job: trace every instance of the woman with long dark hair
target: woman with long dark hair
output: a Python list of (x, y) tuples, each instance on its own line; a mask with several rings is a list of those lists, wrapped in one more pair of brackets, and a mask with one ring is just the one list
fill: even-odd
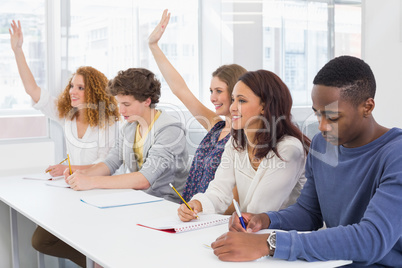
[(292, 98), (289, 90), (282, 80), (272, 72), (263, 70), (249, 72), (240, 77), (233, 90), (230, 110), (232, 119), (232, 138), (227, 144), (214, 179), (210, 184), (205, 193), (195, 195), (189, 203), (195, 214), (184, 205), (179, 206), (178, 213), (181, 220), (186, 221), (193, 220), (198, 212), (211, 213), (223, 213), (232, 202), (232, 188), (237, 186), (241, 211), (256, 213), (282, 209), (294, 203), (299, 195), (305, 181), (304, 172), (305, 158), (307, 154), (310, 141), (292, 122), (291, 110), (292, 104)]

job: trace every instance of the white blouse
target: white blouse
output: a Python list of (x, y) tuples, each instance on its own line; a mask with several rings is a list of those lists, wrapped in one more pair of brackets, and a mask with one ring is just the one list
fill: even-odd
[(106, 157), (110, 149), (114, 148), (116, 138), (118, 135), (118, 122), (110, 126), (106, 126), (102, 129), (95, 127), (88, 126), (87, 130), (82, 138), (78, 138), (77, 125), (76, 119), (71, 120), (61, 119), (58, 117), (57, 102), (57, 98), (50, 96), (49, 92), (42, 89), (40, 99), (33, 107), (43, 112), (46, 116), (60, 124), (63, 128), (65, 136), (67, 153), (69, 154), (70, 160), (72, 165), (84, 165), (95, 164), (103, 161)]
[(214, 178), (210, 183), (205, 193), (199, 193), (192, 197), (202, 203), (203, 213), (224, 213), (232, 202), (233, 196), (232, 190), (237, 184), (240, 208), (241, 212), (258, 213), (270, 211), (276, 211), (287, 207), (295, 203), (306, 180), (304, 174), (306, 157), (304, 152), (302, 143), (294, 137), (289, 136), (285, 136), (278, 144), (277, 148), (282, 160), (271, 151), (261, 162), (257, 170), (254, 170), (248, 156), (247, 149), (240, 152), (235, 149), (232, 144), (232, 137), (227, 143), (222, 156), (221, 161)]

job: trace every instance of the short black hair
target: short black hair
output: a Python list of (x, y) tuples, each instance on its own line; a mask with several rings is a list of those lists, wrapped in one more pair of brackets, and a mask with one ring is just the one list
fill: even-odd
[(357, 106), (369, 98), (374, 98), (376, 90), (376, 83), (374, 75), (369, 65), (360, 59), (352, 56), (341, 56), (331, 60), (318, 72), (313, 81), (313, 85), (322, 85), (332, 87), (336, 87), (341, 89), (341, 98), (346, 100)]

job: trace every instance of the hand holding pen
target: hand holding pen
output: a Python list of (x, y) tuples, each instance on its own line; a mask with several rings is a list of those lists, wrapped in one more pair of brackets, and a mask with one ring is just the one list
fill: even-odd
[(187, 205), (182, 203), (178, 209), (178, 215), (181, 221), (186, 222), (199, 218), (199, 217), (197, 214), (202, 211), (202, 207), (201, 203), (197, 200), (192, 200), (187, 203)]
[(173, 189), (183, 202), (184, 204), (181, 205), (178, 210), (178, 215), (181, 221), (182, 221), (186, 222), (200, 217), (196, 214), (202, 210), (202, 206), (200, 202), (197, 200), (193, 200), (187, 203), (184, 199), (171, 183), (170, 182), (169, 186)]
[(242, 216), (239, 206), (239, 205), (235, 199), (233, 199), (233, 202), (236, 213), (240, 221), (241, 225), (244, 229), (245, 230), (247, 230), (246, 227), (245, 223)]
[(267, 229), (269, 228), (270, 222), (268, 215), (265, 213), (256, 214), (250, 213), (244, 213), (246, 212), (241, 213), (241, 216), (243, 220), (246, 227), (246, 228), (243, 227), (237, 213), (233, 213), (231, 218), (229, 222), (229, 231), (253, 233), (258, 231), (262, 229)]
[(51, 176), (62, 176), (65, 169), (66, 169), (66, 165), (61, 165), (68, 160), (66, 157), (65, 159), (56, 165), (52, 165), (48, 167), (45, 171), (46, 173), (50, 173)]

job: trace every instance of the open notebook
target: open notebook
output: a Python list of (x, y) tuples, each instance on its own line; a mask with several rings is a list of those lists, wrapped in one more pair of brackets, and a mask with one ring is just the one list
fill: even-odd
[(177, 215), (166, 218), (162, 218), (145, 221), (137, 224), (137, 225), (157, 230), (171, 233), (175, 233), (188, 231), (200, 229), (222, 224), (228, 223), (231, 215), (209, 214), (198, 213), (199, 219), (195, 219), (189, 222), (183, 222), (179, 219)]

